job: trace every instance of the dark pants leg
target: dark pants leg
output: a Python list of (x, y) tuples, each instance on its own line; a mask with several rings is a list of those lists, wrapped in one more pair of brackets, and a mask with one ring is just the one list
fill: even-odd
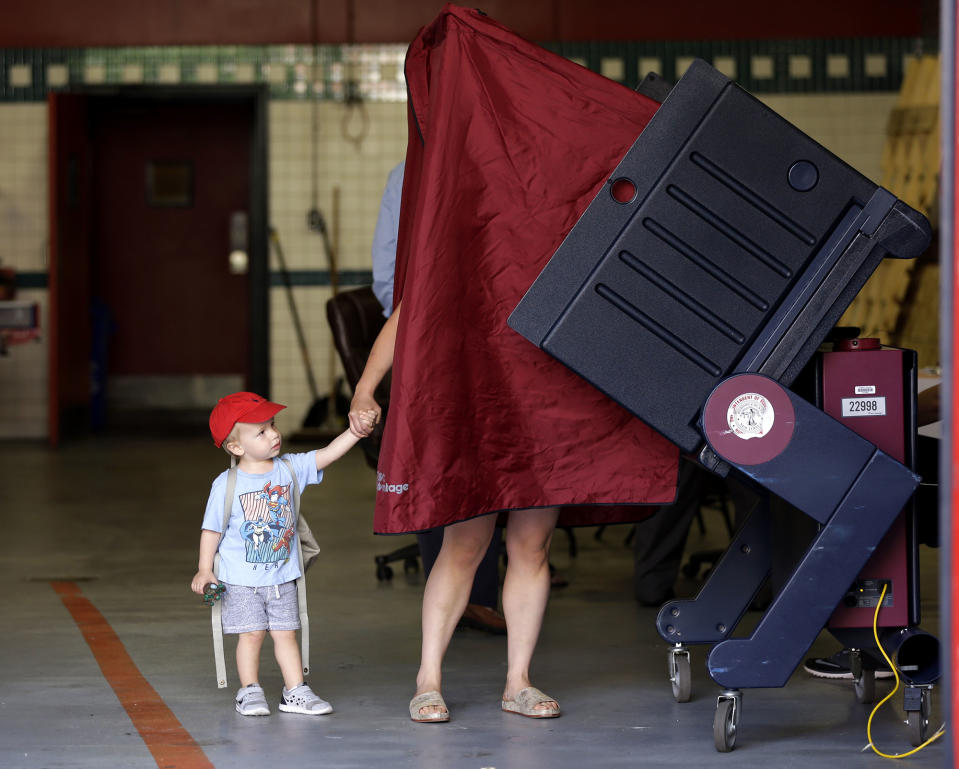
[[(475, 575), (469, 603), (482, 605), (496, 610), (498, 606), (499, 582), (498, 560), (501, 548), (501, 529), (496, 527), (489, 547), (478, 567)], [(442, 545), (444, 528), (437, 528), (417, 534), (424, 571), (428, 577)]]
[(696, 513), (699, 508), (705, 471), (692, 462), (682, 458), (680, 465), (677, 499), (674, 504), (663, 506), (649, 518), (637, 524), (634, 540), (634, 591), (636, 599), (644, 604), (659, 604), (669, 599), (678, 575), (690, 526)]

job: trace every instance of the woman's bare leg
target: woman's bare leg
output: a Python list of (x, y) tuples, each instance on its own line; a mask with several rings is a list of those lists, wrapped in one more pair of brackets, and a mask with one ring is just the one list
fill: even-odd
[[(551, 539), (558, 516), (558, 507), (531, 510), (511, 511), (506, 529), (506, 542), (508, 562), (503, 590), (503, 605), (508, 631), (508, 666), (504, 700), (512, 700), (518, 692), (530, 685), (529, 672), (533, 652), (537, 643), (550, 590), (550, 578), (548, 557)], [(539, 710), (559, 710), (559, 705), (552, 700), (535, 706)]]
[[(424, 592), (422, 612), (422, 646), (421, 663), (417, 678), (416, 694), (441, 689), (442, 661), (456, 626), (467, 604), (476, 570), (490, 543), (496, 521), (496, 515), (487, 515), (445, 526), (442, 547), (430, 573)], [(444, 711), (437, 707), (425, 707), (420, 710), (421, 716)]]

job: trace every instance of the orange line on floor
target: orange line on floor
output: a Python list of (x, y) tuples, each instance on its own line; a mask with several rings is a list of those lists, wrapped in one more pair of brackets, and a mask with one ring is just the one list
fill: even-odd
[(115, 632), (104, 617), (73, 582), (55, 581), (50, 583), (74, 619), (89, 646), (103, 673), (158, 765), (162, 769), (215, 769), (208, 758), (138, 669)]

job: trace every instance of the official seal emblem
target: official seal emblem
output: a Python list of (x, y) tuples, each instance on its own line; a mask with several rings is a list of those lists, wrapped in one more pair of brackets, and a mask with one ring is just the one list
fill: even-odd
[(755, 438), (761, 438), (769, 433), (773, 426), (775, 419), (775, 413), (771, 402), (764, 396), (754, 392), (740, 394), (730, 404), (727, 410), (727, 423), (731, 432), (744, 440)]

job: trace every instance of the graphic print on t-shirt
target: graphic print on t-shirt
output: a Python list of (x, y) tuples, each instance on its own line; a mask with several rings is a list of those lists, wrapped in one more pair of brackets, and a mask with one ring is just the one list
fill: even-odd
[(274, 563), (285, 560), (289, 557), (291, 544), (294, 531), (292, 525), (292, 513), (288, 496), (289, 486), (272, 486), (268, 481), (262, 490), (241, 494), (239, 498), (244, 518), (240, 531), (244, 541), (246, 550), (246, 561), (250, 563)]

